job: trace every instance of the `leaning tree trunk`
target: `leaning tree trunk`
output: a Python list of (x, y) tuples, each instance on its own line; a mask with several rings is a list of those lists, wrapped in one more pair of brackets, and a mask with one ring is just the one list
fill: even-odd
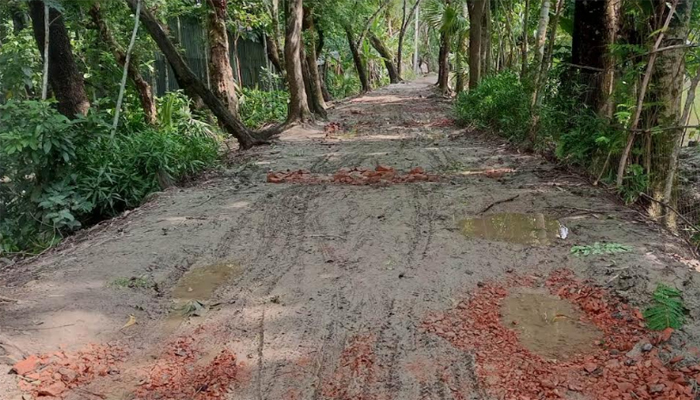
[(570, 75), (576, 78), (575, 83), (584, 88), (581, 101), (596, 112), (602, 115), (607, 114), (605, 110), (612, 87), (612, 65), (609, 47), (613, 42), (615, 29), (614, 23), (611, 19), (609, 12), (615, 0), (605, 0), (601, 1), (575, 1), (574, 18), (574, 28), (572, 40), (572, 59), (573, 67), (576, 71)]
[(468, 9), (470, 21), (469, 42), (469, 71), (470, 75), (469, 80), (469, 86), (472, 90), (477, 87), (481, 78), (481, 62), (482, 29), (483, 17), (485, 6), (485, 0), (475, 0), (468, 3)]
[(273, 39), (271, 35), (266, 35), (265, 38), (266, 42), (267, 52), (268, 58), (277, 71), (284, 76), (285, 71), (279, 56), (279, 50), (277, 45), (277, 41)]
[[(50, 42), (48, 51), (49, 71), (48, 77), (51, 88), (58, 102), (57, 108), (60, 113), (71, 119), (79, 115), (86, 115), (91, 106), (86, 93), (83, 77), (74, 61), (70, 39), (61, 13), (54, 8), (50, 8), (49, 14), (50, 26), (49, 30)], [(33, 0), (28, 3), (34, 34), (40, 53), (44, 54), (45, 29), (44, 24), (45, 13), (44, 8), (44, 2), (40, 0)]]
[(352, 27), (346, 26), (345, 29), (348, 42), (354, 62), (361, 84), (361, 89), (363, 93), (369, 92), (371, 88), (367, 74), (365, 62), (360, 53), (351, 28)]
[(371, 44), (375, 49), (379, 53), (383, 59), (388, 72), (389, 77), (392, 84), (399, 83), (400, 77), (396, 66), (394, 63), (392, 54), (386, 46), (374, 33), (370, 32), (368, 36)]
[[(138, 66), (138, 62), (134, 60), (132, 54), (132, 60), (129, 64), (127, 73), (137, 92), (144, 114), (147, 123), (152, 125), (156, 123), (157, 112), (156, 105), (151, 86), (143, 77), (140, 72)], [(100, 39), (105, 46), (109, 48), (120, 66), (124, 67), (126, 60), (126, 52), (115, 39), (108, 25), (102, 16), (100, 4), (96, 2), (91, 8), (89, 12), (90, 16), (98, 31)]]
[[(253, 135), (236, 116), (231, 113), (226, 105), (215, 95), (213, 91), (209, 90), (187, 65), (184, 59), (159, 23), (147, 8), (142, 8), (140, 15), (141, 21), (148, 32), (171, 66), (179, 84), (191, 98), (200, 98), (216, 117), (227, 132), (237, 139), (241, 148), (246, 149), (258, 144), (265, 143), (277, 130), (271, 130), (259, 135)], [(136, 13), (137, 0), (125, 0), (132, 10)]]
[(238, 106), (238, 102), (232, 68), (229, 56), (229, 48), (228, 33), (226, 25), (227, 11), (227, 0), (207, 0), (208, 10), (208, 41), (210, 45), (209, 62), (208, 68), (212, 87), (214, 92), (223, 102), (233, 116), (239, 119)]
[(312, 119), (312, 115), (305, 89), (303, 76), (301, 56), (303, 43), (301, 34), (303, 19), (303, 9), (302, 0), (291, 0), (288, 2), (287, 15), (287, 21), (285, 47), (285, 59), (287, 75), (287, 79), (290, 95), (290, 101), (287, 122), (305, 122)]

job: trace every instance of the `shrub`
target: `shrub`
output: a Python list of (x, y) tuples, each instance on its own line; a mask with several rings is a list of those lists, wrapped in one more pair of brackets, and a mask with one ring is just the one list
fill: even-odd
[(529, 106), (531, 97), (514, 72), (505, 72), (500, 74), (484, 78), (476, 89), (460, 93), (457, 99), (455, 109), (458, 122), (462, 125), (475, 125), (480, 128), (490, 128), (495, 130), (500, 134), (514, 141), (523, 141), (531, 126), (531, 116)]
[(0, 164), (0, 252), (36, 251), (56, 243), (63, 233), (73, 231), (85, 223), (112, 216), (126, 209), (139, 205), (145, 196), (173, 182), (197, 173), (214, 164), (218, 157), (219, 143), (212, 127), (191, 117), (190, 112), (174, 107), (168, 123), (161, 121), (161, 127), (143, 127), (139, 130), (122, 129), (112, 137), (110, 133), (109, 114), (92, 110), (88, 116), (71, 121), (56, 112), (50, 103), (37, 101), (10, 101), (0, 107), (0, 155), (4, 161)]
[(287, 92), (278, 90), (266, 91), (255, 89), (243, 88), (239, 101), (240, 113), (242, 119), (245, 125), (251, 128), (259, 128), (268, 123), (283, 122), (287, 116), (287, 104), (290, 96)]

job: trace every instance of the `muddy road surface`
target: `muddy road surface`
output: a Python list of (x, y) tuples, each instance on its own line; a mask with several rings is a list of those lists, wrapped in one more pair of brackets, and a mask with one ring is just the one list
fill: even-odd
[[(685, 244), (575, 175), (536, 156), (519, 153), (487, 135), (454, 127), (450, 102), (435, 95), (431, 80), (393, 85), (335, 105), (326, 124), (292, 129), (274, 144), (234, 156), (233, 165), (191, 186), (160, 193), (139, 209), (80, 233), (56, 249), (32, 261), (0, 269), (0, 398), (11, 400), (40, 398), (89, 399), (355, 399), (359, 400), (564, 398), (569, 399), (693, 398), (698, 370), (700, 281)], [(640, 313), (659, 281), (682, 289), (688, 312), (685, 329), (661, 334), (646, 331)], [(624, 244), (630, 251), (614, 254), (573, 255), (570, 248), (598, 243)]]

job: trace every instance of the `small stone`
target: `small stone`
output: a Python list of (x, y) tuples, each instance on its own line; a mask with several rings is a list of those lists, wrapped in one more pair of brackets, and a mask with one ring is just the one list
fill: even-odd
[(78, 377), (78, 373), (73, 370), (69, 368), (59, 368), (58, 372), (61, 376), (61, 378), (64, 382), (68, 382), (69, 383), (75, 381)]
[(649, 386), (649, 393), (654, 394), (663, 392), (665, 388), (665, 385), (663, 384), (655, 384)]
[(652, 350), (653, 349), (653, 345), (649, 343), (647, 343), (642, 346), (642, 351), (644, 352), (648, 352)]
[(595, 363), (588, 363), (584, 365), (584, 370), (589, 373), (593, 373), (598, 367)]
[(46, 387), (39, 390), (38, 393), (39, 396), (46, 396), (59, 397), (67, 388), (63, 382), (57, 381)]
[(405, 272), (404, 274), (403, 272), (398, 275), (399, 278), (404, 278), (405, 276)]
[(480, 287), (480, 288), (485, 286), (485, 283), (480, 281), (480, 282), (477, 283), (477, 286)]

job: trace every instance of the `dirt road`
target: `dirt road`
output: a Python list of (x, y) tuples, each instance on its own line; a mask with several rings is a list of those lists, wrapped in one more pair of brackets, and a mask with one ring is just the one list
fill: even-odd
[[(11, 400), (53, 395), (70, 399), (382, 399), (601, 398), (596, 390), (610, 383), (612, 369), (640, 375), (633, 388), (611, 386), (609, 399), (635, 390), (638, 398), (682, 398), (681, 391), (692, 391), (688, 378), (696, 376), (693, 345), (700, 343), (697, 321), (700, 283), (683, 243), (572, 174), (535, 156), (518, 154), (496, 140), (452, 125), (449, 102), (435, 95), (430, 81), (423, 80), (379, 89), (366, 96), (338, 104), (330, 112), (330, 125), (288, 131), (279, 142), (238, 157), (232, 167), (194, 186), (162, 193), (138, 210), (90, 230), (31, 263), (5, 267), (0, 274), (0, 361), (10, 364), (29, 356), (19, 374), (4, 374), (13, 366), (0, 364), (0, 397)], [(634, 307), (644, 304), (659, 281), (682, 288), (691, 318), (683, 332), (674, 332), (665, 351), (653, 334), (643, 330)], [(630, 247), (630, 253), (574, 257), (571, 246), (613, 241)], [(638, 357), (608, 346), (610, 337), (629, 347), (649, 342), (655, 349)], [(307, 170), (297, 182), (287, 183), (283, 171)], [(546, 324), (528, 331), (529, 323), (542, 317)], [(558, 325), (557, 318), (574, 320), (570, 329)], [(671, 373), (682, 374), (673, 387)], [(677, 354), (685, 355), (684, 361), (669, 360)], [(355, 186), (372, 178), (379, 183)]]

